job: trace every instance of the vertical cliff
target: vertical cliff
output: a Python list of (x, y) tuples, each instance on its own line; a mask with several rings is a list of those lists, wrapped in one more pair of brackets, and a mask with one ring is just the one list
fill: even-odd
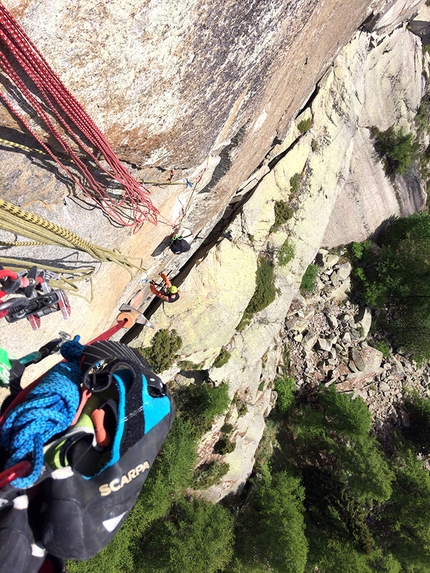
[[(161, 212), (159, 226), (146, 225), (136, 234), (112, 225), (47, 158), (34, 151), (35, 142), (4, 109), (0, 109), (0, 137), (33, 149), (14, 148), (3, 142), (0, 147), (2, 196), (91, 240), (140, 258), (152, 278), (163, 268), (173, 275), (187, 262), (185, 256), (156, 256), (157, 249), (176, 222), (189, 227), (197, 237), (189, 254), (197, 259), (181, 286), (181, 300), (154, 313), (155, 328), (175, 327), (183, 338), (182, 358), (201, 365), (215, 383), (228, 379), (232, 401), (230, 417), (236, 425), (235, 452), (229, 454), (230, 474), (210, 493), (215, 500), (240, 487), (252, 469), (253, 456), (274, 398), (271, 385), (280, 359), (284, 319), (305, 270), (321, 246), (362, 239), (391, 215), (419, 210), (425, 198), (419, 179), (414, 189), (400, 181), (392, 185), (372, 151), (369, 129), (373, 124), (382, 129), (398, 121), (409, 130), (423, 92), (421, 46), (404, 25), (423, 1), (285, 0), (203, 2), (195, 0), (156, 1), (44, 0), (12, 0), (5, 2), (69, 88), (89, 111), (131, 173), (140, 180), (165, 181), (171, 169), (177, 186), (150, 186), (153, 201)], [(42, 332), (31, 332), (27, 323), (0, 324), (1, 345), (21, 356), (65, 329), (88, 340), (114, 322), (119, 304), (128, 300), (139, 285), (140, 275), (131, 282), (127, 272), (110, 264), (97, 264), (73, 250), (65, 251), (55, 247), (5, 248), (6, 255), (67, 265), (92, 264), (97, 268), (92, 283), (83, 284), (80, 292), (93, 300), (72, 298), (72, 317), (67, 326), (57, 314), (44, 318)], [(255, 289), (255, 271), (261, 256), (271, 259), (276, 268), (276, 300), (254, 318), (245, 330), (235, 330)], [(0, 82), (8, 98), (19, 106), (43, 139), (52, 144), (6, 76), (0, 73)], [(274, 233), (275, 201), (287, 201), (293, 216)], [(294, 257), (287, 266), (279, 265), (279, 250), (287, 240), (294, 246)], [(221, 219), (220, 231), (199, 258), (197, 249)], [(213, 368), (213, 361), (224, 346), (232, 356), (222, 368)], [(152, 332), (146, 331), (133, 345), (148, 344)], [(223, 421), (218, 420), (207, 440), (210, 445)], [(178, 365), (164, 377), (170, 380), (180, 372)], [(236, 401), (246, 403), (246, 413), (241, 416)], [(16, 238), (2, 232), (1, 239)], [(237, 217), (228, 222), (236, 208)]]
[[(146, 225), (137, 235), (112, 226), (94, 206), (48, 158), (34, 151), (35, 141), (1, 106), (0, 111), (0, 138), (26, 146), (30, 151), (3, 143), (0, 148), (2, 194), (7, 200), (94, 241), (139, 257), (146, 268), (158, 270), (151, 254), (170, 231), (172, 223), (181, 222), (196, 232), (210, 230), (242, 183), (257, 169), (274, 142), (282, 141), (292, 120), (312, 92), (316, 82), (370, 11), (370, 1), (290, 1), (204, 2), (189, 0), (162, 2), (75, 0), (58, 1), (36, 0), (7, 0), (4, 4), (17, 19), (68, 88), (85, 107), (134, 176), (144, 181), (165, 180), (173, 168), (176, 183), (187, 176), (194, 186), (150, 187), (153, 201), (161, 213), (159, 226)], [(113, 320), (129, 280), (128, 274), (110, 264), (98, 268), (92, 285), (83, 284), (80, 293), (92, 299), (92, 303), (73, 297), (73, 313), (67, 328), (72, 332), (85, 332), (88, 340)], [(67, 264), (89, 263), (78, 252), (36, 246), (30, 250), (11, 248), (3, 250), (7, 256)], [(18, 107), (41, 137), (55, 148), (55, 144), (45, 133), (7, 77), (0, 72), (0, 86), (11, 102)], [(31, 345), (38, 342), (22, 323), (0, 329), (14, 352), (21, 353), (23, 327)], [(47, 339), (65, 326), (54, 314), (43, 321)], [(3, 233), (2, 239), (11, 241), (15, 237)], [(81, 317), (89, 317), (83, 327)]]

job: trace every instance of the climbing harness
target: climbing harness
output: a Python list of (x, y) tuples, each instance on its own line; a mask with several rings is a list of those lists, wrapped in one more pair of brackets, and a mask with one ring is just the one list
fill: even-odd
[[(105, 137), (73, 95), (67, 89), (19, 24), (1, 3), (0, 6), (0, 67), (24, 97), (28, 105), (33, 109), (39, 120), (58, 142), (87, 182), (88, 188), (68, 169), (38, 135), (6, 95), (0, 92), (0, 98), (12, 114), (19, 119), (49, 156), (64, 170), (84, 193), (90, 196), (110, 218), (119, 224), (139, 229), (145, 220), (157, 223), (158, 211), (149, 198), (149, 190), (133, 178), (117, 157)], [(78, 146), (80, 152), (92, 162), (108, 181), (116, 181), (123, 189), (123, 196), (118, 200), (113, 199), (93, 174), (80, 156), (73, 150), (72, 146)], [(105, 168), (95, 154), (97, 151), (110, 167)], [(60, 130), (66, 133), (69, 139), (60, 134)], [(38, 95), (37, 99), (33, 94), (36, 88)]]
[[(61, 311), (63, 318), (67, 320), (70, 316), (70, 305), (66, 293), (61, 289), (53, 290), (49, 284), (49, 280), (52, 274), (47, 271), (39, 271), (36, 266), (27, 271), (23, 271), (19, 274), (7, 269), (0, 269), (0, 318), (5, 318), (7, 322), (12, 323), (27, 317), (33, 330), (40, 329), (40, 317), (57, 311)], [(13, 294), (22, 295), (2, 300), (5, 296)]]

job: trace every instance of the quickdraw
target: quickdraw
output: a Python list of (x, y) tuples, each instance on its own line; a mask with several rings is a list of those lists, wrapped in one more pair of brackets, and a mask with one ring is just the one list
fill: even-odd
[[(22, 319), (27, 318), (34, 331), (40, 328), (41, 317), (57, 311), (61, 311), (63, 318), (68, 320), (71, 311), (69, 302), (65, 291), (61, 289), (53, 290), (49, 284), (49, 278), (59, 278), (49, 272), (32, 267), (30, 270), (17, 273), (7, 269), (0, 268), (0, 318), (5, 318), (7, 322), (12, 323)], [(13, 294), (22, 295), (3, 300), (4, 297)]]

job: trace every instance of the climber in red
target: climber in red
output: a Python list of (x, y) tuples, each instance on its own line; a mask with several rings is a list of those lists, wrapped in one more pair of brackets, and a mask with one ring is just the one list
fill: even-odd
[(159, 273), (164, 283), (164, 285), (159, 291), (151, 280), (150, 288), (151, 292), (159, 298), (167, 302), (172, 303), (177, 301), (180, 296), (180, 292), (177, 287), (173, 285), (165, 273)]

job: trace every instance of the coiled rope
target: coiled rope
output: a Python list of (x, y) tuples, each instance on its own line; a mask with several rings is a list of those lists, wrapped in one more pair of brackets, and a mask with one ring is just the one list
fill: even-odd
[[(93, 289), (92, 276), (94, 272), (94, 267), (80, 267), (66, 270), (63, 268), (46, 265), (37, 262), (36, 266), (40, 270), (48, 271), (54, 275), (49, 276), (49, 283), (52, 288), (65, 290), (70, 294), (91, 302), (93, 299)], [(0, 265), (5, 268), (13, 270), (17, 273), (22, 271), (26, 271), (35, 266), (35, 263), (8, 257), (0, 257)], [(91, 289), (89, 297), (78, 294), (79, 287), (77, 283), (89, 280)]]
[(129, 257), (124, 256), (118, 251), (113, 251), (87, 241), (65, 228), (50, 222), (34, 214), (24, 210), (0, 198), (0, 228), (13, 233), (24, 236), (35, 241), (45, 244), (57, 245), (69, 248), (74, 248), (87, 253), (93, 258), (102, 262), (113, 262), (125, 268), (131, 273), (133, 269), (140, 271), (145, 271), (142, 267), (132, 262)]
[(11, 454), (6, 464), (6, 469), (13, 466), (28, 456), (32, 456), (32, 471), (28, 476), (16, 478), (11, 484), (17, 488), (29, 488), (36, 482), (43, 470), (44, 457), (43, 446), (55, 435), (68, 429), (74, 418), (79, 405), (80, 399), (79, 385), (81, 380), (81, 373), (77, 362), (62, 362), (52, 368), (28, 394), (25, 401), (6, 412), (0, 430), (0, 444)]
[[(85, 179), (90, 189), (84, 186), (41, 139), (5, 95), (0, 92), (0, 98), (12, 114), (16, 116), (55, 162), (60, 165), (77, 185), (98, 204), (111, 219), (122, 225), (131, 226), (138, 230), (146, 219), (156, 224), (159, 212), (149, 199), (149, 190), (133, 178), (117, 157), (103, 134), (77, 100), (67, 89), (22, 28), (4, 6), (0, 3), (0, 66), (27, 101), (45, 127), (54, 137), (75, 164)], [(118, 182), (123, 188), (123, 197), (118, 200), (113, 199), (96, 179), (83, 161), (72, 148), (72, 141), (88, 159), (111, 180)], [(97, 152), (98, 151), (111, 169), (105, 168), (83, 140), (82, 135)], [(64, 131), (71, 139), (70, 144), (59, 131)], [(33, 95), (34, 87), (38, 90), (38, 99)], [(52, 120), (53, 116), (57, 122), (55, 126)]]

